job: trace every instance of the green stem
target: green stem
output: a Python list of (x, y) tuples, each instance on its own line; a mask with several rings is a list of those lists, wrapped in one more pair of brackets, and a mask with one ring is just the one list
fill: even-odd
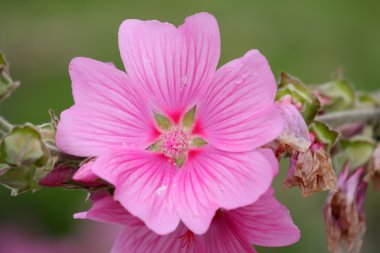
[(0, 115), (0, 131), (6, 133), (8, 132), (12, 129), (12, 125), (2, 117)]
[(371, 122), (380, 121), (380, 108), (367, 108), (363, 109), (356, 109), (337, 112), (329, 113), (322, 115), (316, 117), (316, 120), (324, 122), (330, 125), (335, 127), (340, 126), (347, 123), (355, 123), (360, 122), (367, 123)]

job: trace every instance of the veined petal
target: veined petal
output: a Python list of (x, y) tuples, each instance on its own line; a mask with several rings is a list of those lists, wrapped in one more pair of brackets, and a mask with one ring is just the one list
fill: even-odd
[(143, 97), (137, 95), (132, 89), (127, 75), (109, 64), (100, 62), (86, 58), (74, 58), (70, 64), (70, 74), (72, 81), (73, 94), (75, 102), (74, 106), (66, 110), (61, 114), (60, 121), (58, 125), (56, 139), (58, 148), (63, 151), (70, 154), (80, 156), (98, 156), (111, 147), (118, 146), (123, 144), (146, 147), (153, 137), (152, 136), (154, 123), (152, 118), (152, 114), (147, 107), (147, 103), (143, 101)]
[(173, 183), (176, 169), (171, 163), (160, 154), (155, 153), (143, 150), (120, 149), (118, 150), (113, 150), (97, 158), (92, 168), (93, 172), (103, 179), (115, 185), (115, 189), (114, 198), (122, 204), (129, 212), (143, 220), (148, 227), (159, 234), (165, 234), (174, 231), (179, 223), (179, 219), (172, 200)]
[(283, 114), (285, 119), (285, 123), (284, 128), (280, 135), (278, 136), (277, 140), (282, 144), (288, 145), (293, 149), (300, 152), (304, 152), (310, 147), (311, 143), (309, 131), (308, 127), (305, 122), (301, 114), (293, 104), (285, 102), (281, 102), (277, 104)]
[(200, 124), (207, 141), (219, 149), (236, 152), (249, 151), (261, 146), (271, 141), (277, 137), (283, 129), (284, 121), (283, 117), (279, 109), (274, 106), (274, 101), (276, 89), (276, 82), (266, 59), (256, 50), (252, 50), (247, 53), (241, 58), (228, 63), (218, 70), (214, 79), (208, 90), (202, 99), (198, 112)]
[(126, 70), (144, 96), (148, 96), (157, 109), (168, 115), (174, 115), (184, 110), (193, 103), (203, 88), (208, 86), (212, 79), (215, 72), (220, 53), (220, 40), (219, 29), (216, 20), (212, 15), (205, 13), (199, 13), (187, 18), (184, 24), (177, 28), (171, 24), (154, 21), (125, 20), (119, 28), (119, 43), (120, 51)]
[[(196, 235), (192, 238), (186, 238), (187, 228), (181, 223), (174, 232), (167, 235), (159, 235), (150, 230), (145, 225), (137, 228), (126, 228), (118, 237), (112, 249), (111, 253), (123, 253), (127, 252), (140, 253), (202, 253), (210, 252), (205, 250), (204, 241), (202, 237)], [(210, 251), (211, 253), (216, 251)]]
[(104, 183), (98, 181), (99, 178), (92, 172), (91, 168), (94, 162), (95, 161), (89, 161), (81, 166), (76, 172), (73, 176), (72, 179), (78, 182), (83, 183), (89, 186), (98, 186)]
[(91, 193), (90, 198), (93, 204), (91, 208), (87, 211), (79, 213), (74, 214), (74, 218), (79, 219), (88, 219), (96, 221), (115, 224), (124, 225), (132, 227), (139, 227), (144, 226), (143, 222), (138, 219), (129, 213), (117, 202), (110, 196), (108, 192), (104, 191), (99, 191)]
[(217, 209), (222, 208), (229, 210), (255, 202), (262, 194), (266, 192), (271, 183), (275, 173), (277, 172), (278, 163), (272, 151), (266, 150), (258, 150), (241, 153), (231, 153), (208, 147), (195, 154), (190, 154), (189, 159), (177, 174), (175, 181), (176, 188), (173, 189), (174, 202), (179, 215), (187, 227), (197, 234), (201, 234), (206, 232), (213, 217)]
[(207, 244), (206, 243), (207, 251), (205, 252), (216, 253), (256, 253), (255, 250), (239, 227), (237, 227), (233, 220), (230, 217), (230, 211), (218, 211), (213, 220), (209, 230), (202, 236)]
[(234, 221), (236, 225), (249, 240), (251, 244), (270, 247), (286, 246), (297, 242), (300, 238), (300, 231), (294, 224), (287, 208), (284, 206), (275, 198), (273, 189), (270, 189), (253, 204), (227, 212), (229, 216)]
[(150, 230), (145, 226), (126, 227), (116, 240), (111, 253), (122, 253), (126, 252), (143, 253), (159, 253), (163, 252), (168, 253), (254, 253), (256, 252), (245, 236), (229, 217), (230, 216), (222, 214), (215, 217), (209, 230), (204, 235), (199, 235), (193, 234), (182, 222), (173, 233), (165, 235), (159, 235)]

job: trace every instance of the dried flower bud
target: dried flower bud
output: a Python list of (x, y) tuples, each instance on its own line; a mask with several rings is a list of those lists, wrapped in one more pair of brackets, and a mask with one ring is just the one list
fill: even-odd
[(330, 252), (335, 253), (358, 253), (361, 247), (366, 228), (364, 210), (364, 200), (367, 187), (367, 183), (363, 179), (364, 171), (363, 167), (356, 170), (349, 176), (349, 166), (346, 165), (339, 177), (338, 183), (339, 187), (339, 191), (335, 193), (330, 193), (324, 208), (324, 212), (326, 227), (328, 247)]
[(371, 160), (369, 167), (369, 171), (367, 176), (366, 179), (368, 181), (372, 181), (374, 191), (380, 191), (380, 144), (378, 144), (375, 150), (372, 155)]
[(321, 145), (317, 144), (313, 144), (311, 148), (305, 152), (294, 153), (291, 157), (291, 164), (286, 178), (284, 182), (284, 188), (286, 189), (297, 186), (300, 188), (303, 196), (309, 196), (316, 192), (319, 192), (327, 190), (333, 191), (337, 191), (337, 181), (335, 173), (333, 169), (331, 160), (329, 155)]

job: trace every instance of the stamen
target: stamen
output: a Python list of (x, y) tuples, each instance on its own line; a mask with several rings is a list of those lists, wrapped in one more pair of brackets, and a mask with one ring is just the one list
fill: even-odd
[(193, 232), (189, 230), (182, 235), (176, 238), (180, 241), (181, 241), (181, 248), (183, 248), (190, 249), (196, 242), (196, 238)]
[(177, 159), (182, 158), (187, 154), (189, 142), (189, 135), (180, 129), (181, 128), (176, 127), (164, 133), (160, 136), (158, 141), (157, 144), (159, 150), (167, 157), (174, 161)]

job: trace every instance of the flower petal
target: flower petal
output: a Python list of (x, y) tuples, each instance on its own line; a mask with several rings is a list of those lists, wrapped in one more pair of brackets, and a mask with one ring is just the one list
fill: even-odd
[(219, 149), (237, 152), (252, 150), (265, 144), (276, 138), (282, 130), (284, 123), (283, 117), (279, 109), (274, 107), (274, 101), (276, 90), (276, 83), (273, 75), (265, 57), (256, 50), (251, 50), (244, 57), (230, 62), (218, 70), (214, 79), (203, 99), (198, 112), (200, 123), (207, 141)]
[(88, 186), (99, 186), (103, 184), (105, 182), (100, 182), (99, 178), (92, 172), (91, 168), (93, 165), (94, 161), (88, 161), (79, 168), (76, 172), (72, 178), (72, 179), (76, 181), (84, 184)]
[(117, 239), (112, 249), (111, 253), (122, 253), (126, 252), (141, 253), (180, 253), (205, 253), (204, 242), (202, 237), (195, 235), (194, 236), (192, 241), (186, 241), (185, 237), (188, 229), (181, 223), (175, 231), (167, 235), (159, 235), (150, 230), (145, 226), (134, 228), (128, 227), (124, 229)]
[(205, 252), (216, 253), (257, 253), (253, 247), (247, 239), (246, 235), (244, 235), (239, 227), (237, 227), (233, 220), (230, 217), (230, 211), (218, 211), (214, 218), (210, 227), (206, 234), (202, 235), (206, 243), (207, 251)]
[(120, 149), (118, 150), (113, 150), (97, 158), (92, 169), (95, 174), (114, 185), (116, 189), (114, 195), (115, 200), (119, 201), (129, 212), (143, 220), (148, 227), (159, 234), (166, 234), (175, 230), (179, 222), (179, 218), (174, 207), (171, 194), (173, 186), (172, 184), (177, 169), (160, 154), (146, 151), (127, 149)]
[(273, 189), (270, 189), (253, 204), (233, 210), (228, 213), (238, 226), (249, 239), (249, 242), (256, 245), (271, 247), (286, 246), (297, 242), (300, 238), (300, 231), (294, 224), (287, 208), (284, 206), (275, 198)]
[(310, 137), (309, 130), (302, 116), (295, 106), (294, 107), (291, 103), (281, 102), (277, 104), (284, 116), (285, 120), (285, 125), (283, 130), (277, 139), (281, 143), (289, 146), (293, 149), (300, 152), (304, 152), (310, 147), (311, 143)]
[(209, 147), (200, 151), (196, 154), (191, 154), (188, 160), (176, 176), (175, 189), (173, 189), (174, 202), (179, 215), (187, 227), (197, 234), (201, 234), (206, 232), (217, 208), (232, 209), (250, 204), (258, 199), (261, 194), (265, 193), (270, 185), (278, 167), (278, 163), (272, 151), (268, 150), (257, 150), (244, 153), (230, 153)]
[(91, 193), (90, 198), (93, 204), (91, 208), (88, 211), (74, 214), (74, 218), (79, 219), (88, 219), (101, 222), (123, 225), (127, 225), (132, 227), (139, 226), (144, 226), (143, 222), (138, 219), (129, 213), (105, 191), (100, 191)]
[(207, 86), (210, 82), (215, 72), (220, 53), (220, 39), (218, 26), (216, 20), (212, 15), (205, 13), (200, 13), (187, 18), (184, 24), (177, 28), (171, 24), (154, 21), (127, 20), (122, 23), (119, 30), (119, 42), (120, 52), (126, 69), (128, 73), (140, 90), (142, 94), (149, 97), (158, 110), (169, 115), (175, 114), (184, 110), (193, 103), (203, 86)]
[(75, 105), (62, 113), (58, 126), (56, 138), (58, 148), (63, 151), (70, 154), (80, 156), (97, 156), (103, 153), (108, 148), (124, 144), (146, 147), (152, 139), (153, 128), (154, 124), (151, 111), (148, 110), (147, 103), (132, 90), (129, 79), (126, 74), (120, 71), (111, 65), (86, 58), (74, 58), (71, 62), (69, 67), (72, 84)]

